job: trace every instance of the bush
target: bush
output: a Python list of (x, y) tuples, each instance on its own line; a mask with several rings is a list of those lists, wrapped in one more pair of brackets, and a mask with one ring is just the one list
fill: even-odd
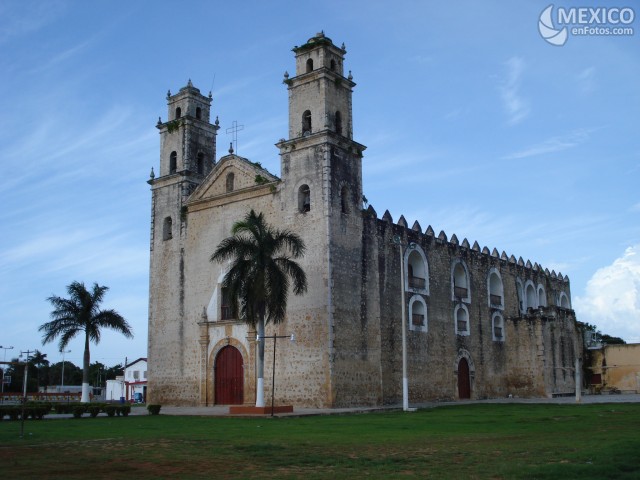
[(115, 416), (116, 412), (118, 407), (117, 407), (113, 405), (106, 405), (104, 409), (105, 413), (110, 417), (111, 417)]
[(149, 404), (151, 405), (147, 405), (147, 409), (150, 415), (158, 415), (161, 409), (161, 405), (155, 404)]
[(84, 406), (80, 405), (75, 405), (77, 406), (74, 406), (72, 411), (74, 419), (75, 418), (81, 418), (84, 413), (85, 413), (86, 409)]
[(119, 407), (118, 406), (119, 414), (126, 417), (129, 414), (131, 410), (131, 406), (129, 405), (124, 405)]
[(100, 413), (101, 409), (100, 405), (92, 405), (87, 408), (87, 409), (91, 417), (94, 418)]

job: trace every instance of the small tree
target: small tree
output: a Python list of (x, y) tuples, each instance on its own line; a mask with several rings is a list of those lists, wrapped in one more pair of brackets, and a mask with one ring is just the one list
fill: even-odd
[[(210, 261), (221, 262), (231, 259), (231, 265), (222, 282), (222, 287), (227, 290), (231, 305), (231, 312), (234, 318), (242, 318), (251, 326), (257, 330), (259, 336), (264, 337), (265, 324), (270, 322), (277, 324), (284, 320), (290, 283), (290, 277), (293, 282), (293, 291), (297, 296), (302, 294), (307, 290), (306, 272), (292, 259), (303, 257), (305, 249), (304, 241), (291, 231), (280, 231), (269, 226), (265, 221), (262, 212), (258, 216), (252, 209), (244, 219), (235, 223), (232, 228), (232, 236), (223, 240), (211, 257)], [(258, 354), (257, 375), (258, 379), (256, 407), (264, 407), (264, 340), (258, 343)]]
[(73, 282), (66, 288), (70, 298), (52, 296), (47, 299), (54, 307), (51, 316), (53, 320), (40, 326), (39, 331), (44, 332), (42, 343), (48, 343), (59, 337), (59, 350), (64, 350), (72, 339), (80, 333), (84, 333), (85, 341), (83, 363), (82, 393), (81, 402), (89, 402), (90, 341), (99, 344), (102, 328), (109, 328), (117, 331), (129, 338), (133, 337), (131, 328), (127, 321), (114, 310), (100, 310), (100, 304), (109, 288), (94, 283), (92, 290), (88, 291), (82, 282)]

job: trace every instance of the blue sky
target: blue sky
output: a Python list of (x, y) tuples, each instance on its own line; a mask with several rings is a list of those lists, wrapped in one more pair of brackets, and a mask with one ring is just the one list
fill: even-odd
[[(536, 27), (547, 2), (323, 1), (305, 2), (135, 1), (2, 1), (0, 5), (0, 83), (4, 98), (0, 116), (0, 190), (2, 235), (0, 239), (0, 344), (22, 350), (41, 348), (53, 362), (61, 359), (56, 343), (42, 347), (38, 326), (49, 320), (48, 295), (66, 295), (65, 286), (74, 280), (110, 286), (104, 306), (120, 311), (135, 328), (133, 341), (105, 331), (100, 345), (92, 346), (92, 359), (109, 365), (146, 355), (148, 284), (150, 192), (146, 180), (159, 163), (159, 138), (155, 125), (159, 116), (166, 120), (166, 92), (175, 92), (190, 80), (205, 93), (213, 91), (213, 113), (220, 118), (218, 157), (226, 153), (230, 136), (224, 133), (234, 119), (245, 127), (239, 135), (238, 152), (279, 175), (279, 158), (274, 143), (287, 135), (287, 92), (282, 80), (284, 71), (294, 72), (293, 48), (320, 31), (348, 49), (345, 66), (354, 76), (354, 139), (368, 146), (363, 163), (364, 193), (380, 216), (388, 209), (396, 222), (399, 217), (459, 236), (570, 276), (573, 306), (580, 320), (595, 324), (604, 332), (640, 343), (640, 136), (637, 129), (640, 110), (640, 20), (634, 20), (635, 36), (571, 36), (562, 48), (545, 43)], [(82, 339), (72, 341), (67, 359), (81, 365)], [(613, 2), (556, 2), (561, 7), (612, 6)]]

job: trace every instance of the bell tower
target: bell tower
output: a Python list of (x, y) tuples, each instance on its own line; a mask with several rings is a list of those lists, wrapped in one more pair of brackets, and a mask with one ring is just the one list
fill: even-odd
[(288, 86), (289, 102), (289, 138), (281, 140), (277, 145), (280, 150), (282, 178), (287, 188), (293, 190), (293, 208), (297, 208), (299, 213), (322, 211), (327, 214), (335, 210), (343, 213), (359, 211), (362, 203), (362, 172), (361, 165), (362, 153), (366, 147), (353, 140), (352, 104), (352, 90), (355, 85), (352, 75), (344, 76), (344, 66), (345, 46), (338, 47), (321, 32), (308, 40), (304, 45), (293, 47), (296, 63), (295, 76), (291, 77), (285, 72), (283, 83)]
[[(219, 126), (218, 121), (210, 122), (212, 95), (204, 96), (190, 81), (174, 95), (167, 93), (168, 115), (167, 121), (158, 120), (157, 126), (160, 136), (160, 165), (157, 177), (152, 168), (150, 181), (152, 197), (150, 259), (149, 332), (164, 332), (165, 338), (180, 339), (185, 328), (185, 260), (187, 224), (185, 205), (190, 195), (211, 171), (215, 164), (217, 130)], [(150, 385), (165, 383), (167, 378), (184, 378), (184, 344), (178, 341), (162, 342), (160, 335), (149, 335), (148, 356), (154, 360), (150, 365)]]

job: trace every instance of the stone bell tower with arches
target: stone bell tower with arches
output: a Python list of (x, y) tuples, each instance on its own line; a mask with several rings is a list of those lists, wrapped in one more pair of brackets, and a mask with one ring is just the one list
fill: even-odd
[(305, 268), (322, 272), (322, 281), (312, 295), (307, 294), (307, 300), (316, 298), (322, 311), (320, 331), (324, 330), (326, 362), (325, 367), (328, 373), (326, 404), (348, 404), (354, 396), (362, 397), (363, 392), (370, 392), (364, 403), (377, 404), (380, 400), (380, 391), (368, 387), (379, 377), (379, 354), (369, 353), (363, 356), (362, 352), (380, 351), (374, 345), (379, 337), (379, 323), (363, 321), (360, 297), (362, 278), (357, 259), (362, 257), (363, 224), (362, 219), (362, 156), (366, 147), (353, 140), (352, 95), (355, 84), (351, 72), (345, 73), (344, 60), (346, 53), (345, 45), (338, 47), (321, 31), (302, 45), (292, 48), (295, 55), (295, 77), (285, 73), (283, 84), (288, 86), (289, 138), (278, 143), (281, 159), (282, 209), (289, 217), (290, 228), (314, 235), (304, 235), (308, 250), (304, 260)]
[[(152, 170), (149, 182), (152, 192), (149, 320), (149, 328), (155, 331), (162, 331), (179, 339), (184, 333), (185, 281), (184, 263), (187, 226), (186, 204), (189, 197), (211, 171), (216, 163), (216, 137), (219, 127), (217, 117), (214, 123), (210, 122), (212, 95), (204, 96), (190, 81), (175, 94), (167, 93), (168, 116), (164, 123), (160, 117), (156, 126), (160, 135), (160, 167), (157, 177)], [(182, 342), (155, 342), (156, 336), (149, 335), (148, 355), (154, 358), (156, 380), (177, 391), (184, 387), (178, 384), (183, 377), (185, 366)]]

